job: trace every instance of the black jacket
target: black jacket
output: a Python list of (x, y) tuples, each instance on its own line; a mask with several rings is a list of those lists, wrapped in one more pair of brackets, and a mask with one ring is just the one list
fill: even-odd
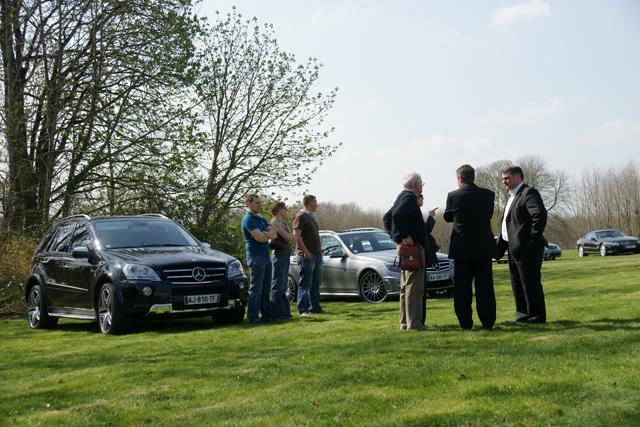
[(531, 245), (533, 244), (548, 245), (543, 235), (547, 220), (547, 212), (542, 199), (539, 193), (536, 189), (525, 184), (523, 184), (516, 195), (511, 206), (506, 218), (507, 231), (509, 239), (506, 243), (502, 238), (501, 232), (498, 243), (499, 254), (501, 258), (508, 247), (511, 254), (514, 258), (519, 260), (526, 256)]
[[(383, 217), (383, 221), (385, 229), (394, 241), (399, 244), (405, 237), (410, 236), (414, 242), (420, 244), (425, 250), (425, 254), (428, 265), (435, 255), (429, 253), (434, 251), (432, 251), (428, 237), (427, 226), (425, 222), (416, 197), (414, 193), (408, 190), (404, 190), (398, 196), (392, 207)], [(433, 228), (433, 223), (430, 227)]]
[(453, 259), (468, 260), (491, 259), (497, 256), (497, 248), (490, 222), (494, 209), (495, 194), (491, 191), (473, 184), (465, 184), (457, 190), (453, 191), (448, 194), (444, 218), (448, 222), (454, 222), (450, 240), (449, 257)]

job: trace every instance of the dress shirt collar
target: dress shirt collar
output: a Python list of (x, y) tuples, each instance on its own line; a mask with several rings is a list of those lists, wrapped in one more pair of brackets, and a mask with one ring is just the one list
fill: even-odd
[(515, 197), (515, 196), (523, 185), (524, 183), (525, 182), (521, 182), (520, 184), (516, 186), (513, 190), (509, 191), (511, 197)]

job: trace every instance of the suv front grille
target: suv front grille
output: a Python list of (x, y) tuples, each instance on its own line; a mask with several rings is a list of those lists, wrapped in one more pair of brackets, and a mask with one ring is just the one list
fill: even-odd
[(439, 260), (437, 266), (427, 268), (427, 271), (431, 272), (435, 272), (447, 270), (451, 267), (451, 261), (449, 260)]
[[(174, 285), (202, 285), (221, 284), (226, 281), (226, 266), (223, 264), (211, 264), (207, 265), (173, 266), (162, 270), (166, 278)], [(196, 270), (201, 268), (204, 272), (204, 276), (201, 281), (196, 279), (201, 271)]]

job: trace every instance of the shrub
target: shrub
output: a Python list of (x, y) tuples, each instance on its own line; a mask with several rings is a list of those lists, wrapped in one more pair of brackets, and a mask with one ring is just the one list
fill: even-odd
[(24, 287), (30, 273), (30, 262), (36, 243), (31, 237), (14, 234), (2, 234), (0, 237), (0, 315), (12, 315), (25, 313), (26, 309), (24, 294)]

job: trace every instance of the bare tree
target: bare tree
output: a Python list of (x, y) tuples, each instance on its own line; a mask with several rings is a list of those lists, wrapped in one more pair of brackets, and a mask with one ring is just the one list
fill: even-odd
[(529, 155), (519, 158), (516, 162), (523, 170), (527, 184), (537, 189), (540, 193), (544, 201), (546, 209), (551, 212), (556, 208), (559, 208), (567, 202), (570, 194), (568, 175), (564, 171), (556, 170), (550, 170), (545, 160), (535, 155)]
[(591, 230), (601, 228), (618, 228), (624, 232), (635, 236), (640, 235), (640, 174), (637, 163), (631, 161), (621, 166), (605, 168), (592, 167), (585, 170), (577, 184), (575, 193), (570, 206), (570, 213), (575, 225), (576, 235), (580, 235)]

